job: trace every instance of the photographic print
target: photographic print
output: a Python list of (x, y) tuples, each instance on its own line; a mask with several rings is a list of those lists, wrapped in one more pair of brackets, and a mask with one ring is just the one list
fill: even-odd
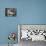
[(5, 8), (5, 16), (16, 16), (16, 8)]
[(46, 25), (36, 25), (32, 24), (34, 25), (28, 24), (21, 24), (19, 25), (18, 26), (18, 36), (20, 44), (20, 46), (26, 46), (26, 45), (30, 46), (35, 43), (35, 44), (40, 43), (46, 42)]

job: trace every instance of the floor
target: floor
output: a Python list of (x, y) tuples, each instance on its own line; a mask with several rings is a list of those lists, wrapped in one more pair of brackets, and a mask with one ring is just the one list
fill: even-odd
[(31, 40), (26, 41), (22, 40), (21, 39), (20, 46), (46, 46), (46, 42), (44, 41), (36, 41), (32, 42)]
[[(46, 42), (44, 41), (36, 41), (32, 42), (31, 40), (25, 41), (26, 40), (21, 40), (19, 44), (20, 45), (16, 44), (13, 46), (46, 46)], [(0, 46), (9, 46), (6, 44), (0, 44)], [(11, 46), (11, 45), (10, 44), (10, 46)]]
[[(8, 46), (8, 44), (0, 44), (0, 46)], [(16, 45), (9, 45), (12, 46), (18, 46), (18, 44), (14, 44)]]

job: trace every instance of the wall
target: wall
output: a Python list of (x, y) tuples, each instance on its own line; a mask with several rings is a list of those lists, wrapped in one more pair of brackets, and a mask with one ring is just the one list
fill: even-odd
[[(7, 37), (9, 33), (10, 32), (17, 32), (18, 31), (17, 28), (17, 24), (46, 24), (46, 0), (0, 0), (0, 44), (5, 44), (6, 43), (7, 45), (8, 41)], [(15, 17), (5, 17), (5, 13), (4, 12), (5, 8), (17, 8), (17, 16)], [(17, 41), (17, 40), (16, 39), (16, 41)]]

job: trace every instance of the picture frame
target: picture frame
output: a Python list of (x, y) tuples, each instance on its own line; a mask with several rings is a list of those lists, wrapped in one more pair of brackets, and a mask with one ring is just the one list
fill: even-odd
[(16, 16), (17, 13), (16, 8), (5, 8), (5, 16)]

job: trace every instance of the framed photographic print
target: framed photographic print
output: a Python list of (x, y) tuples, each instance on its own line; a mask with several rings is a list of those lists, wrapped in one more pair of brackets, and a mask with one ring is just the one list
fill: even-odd
[[(18, 24), (18, 41), (20, 44), (20, 46), (27, 46), (36, 45), (39, 44), (37, 45), (43, 45), (44, 41), (46, 44), (46, 24)], [(34, 45), (34, 43), (35, 43), (35, 44)], [(40, 43), (41, 43), (42, 44), (40, 44)]]
[(20, 40), (19, 41), (23, 40), (27, 40), (36, 41), (46, 41), (46, 25), (42, 24), (41, 25), (39, 24), (34, 24), (36, 25), (32, 24), (21, 24), (17, 26), (19, 27), (18, 28), (19, 32), (18, 33), (20, 32), (20, 37), (19, 38)]
[(16, 8), (5, 8), (5, 16), (16, 16)]

